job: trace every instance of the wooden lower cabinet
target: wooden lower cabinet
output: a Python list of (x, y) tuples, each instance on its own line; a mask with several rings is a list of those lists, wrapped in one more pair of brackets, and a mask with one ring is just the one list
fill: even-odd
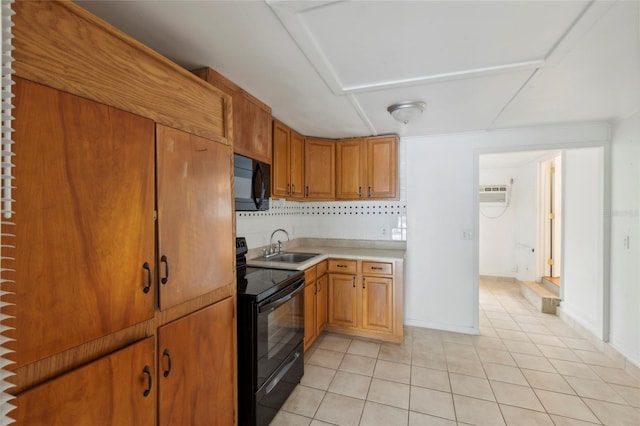
[[(399, 342), (403, 340), (402, 297), (402, 268), (395, 267), (393, 262), (382, 262), (362, 260), (338, 259), (330, 259), (328, 271), (328, 308), (327, 329), (330, 331), (390, 341)], [(397, 261), (396, 267), (402, 263)]]
[(159, 328), (158, 333), (159, 382), (158, 425), (230, 425), (234, 423), (235, 400), (234, 395), (235, 389), (234, 312), (234, 300), (230, 297)]
[(27, 391), (17, 396), (17, 408), (12, 414), (20, 425), (61, 425), (128, 425), (151, 426), (155, 425), (156, 389), (155, 364), (155, 338), (149, 337), (112, 354), (99, 359), (64, 375)]
[(366, 276), (362, 278), (362, 328), (372, 330), (387, 332), (392, 332), (393, 328), (393, 279), (386, 277), (368, 277)]
[(328, 320), (328, 324), (344, 327), (357, 327), (357, 294), (356, 275), (329, 273), (329, 288), (328, 295), (329, 299)]
[(313, 266), (305, 271), (305, 321), (304, 344), (304, 351), (309, 348), (324, 329), (327, 323), (327, 290), (328, 276), (326, 273), (326, 266), (327, 262), (323, 261), (318, 264)]

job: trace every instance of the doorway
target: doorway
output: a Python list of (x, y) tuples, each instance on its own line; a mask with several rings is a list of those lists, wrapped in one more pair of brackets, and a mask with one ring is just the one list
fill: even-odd
[(541, 198), (540, 205), (540, 224), (543, 253), (542, 260), (542, 275), (541, 280), (543, 284), (558, 295), (561, 281), (562, 259), (562, 182), (562, 159), (559, 155), (544, 161), (540, 161), (540, 181), (539, 185)]

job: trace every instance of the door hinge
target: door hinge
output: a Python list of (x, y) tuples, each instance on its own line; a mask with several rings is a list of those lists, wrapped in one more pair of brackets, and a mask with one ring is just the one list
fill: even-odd
[(547, 259), (547, 265), (552, 265), (554, 264), (553, 259), (549, 258), (551, 259)]
[(154, 210), (153, 216), (153, 220), (156, 221), (158, 217), (158, 215), (157, 210)]
[(548, 219), (551, 220), (555, 219), (554, 218), (554, 214), (553, 213), (549, 213), (548, 215)]

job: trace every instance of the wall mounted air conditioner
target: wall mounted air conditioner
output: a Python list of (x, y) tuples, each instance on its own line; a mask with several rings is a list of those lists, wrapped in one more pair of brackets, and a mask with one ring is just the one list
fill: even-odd
[(481, 205), (492, 206), (504, 206), (508, 205), (509, 198), (510, 186), (505, 184), (506, 185), (480, 185), (479, 190), (479, 202)]

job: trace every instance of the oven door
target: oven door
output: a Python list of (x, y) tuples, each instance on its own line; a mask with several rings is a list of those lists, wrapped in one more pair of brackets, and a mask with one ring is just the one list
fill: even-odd
[(296, 281), (279, 292), (256, 305), (257, 329), (257, 388), (261, 387), (268, 378), (276, 371), (295, 349), (303, 339), (304, 333), (304, 278)]

